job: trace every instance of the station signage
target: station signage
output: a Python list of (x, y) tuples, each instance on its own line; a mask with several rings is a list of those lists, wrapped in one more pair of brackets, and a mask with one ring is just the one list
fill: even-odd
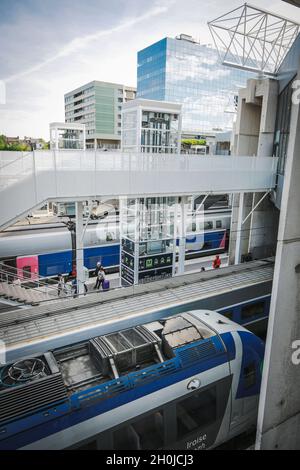
[(121, 267), (121, 273), (122, 285), (124, 285), (123, 282), (124, 280), (127, 285), (133, 285), (134, 283), (134, 272), (130, 270), (130, 269), (123, 265)]
[(172, 266), (173, 262), (173, 256), (172, 252), (167, 254), (162, 254), (145, 257), (140, 257), (139, 260), (139, 272), (151, 270), (154, 270), (166, 267)]

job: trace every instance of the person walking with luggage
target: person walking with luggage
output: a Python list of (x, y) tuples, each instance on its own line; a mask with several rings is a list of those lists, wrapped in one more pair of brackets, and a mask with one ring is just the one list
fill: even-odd
[(221, 264), (221, 260), (219, 255), (216, 255), (215, 259), (213, 261), (213, 269), (217, 269), (220, 268)]
[(95, 270), (96, 282), (94, 286), (94, 289), (99, 289), (100, 285), (98, 279), (98, 275), (101, 268), (101, 263), (99, 262), (97, 262), (96, 268)]
[(96, 289), (100, 289), (101, 285), (103, 289), (103, 284), (105, 280), (105, 272), (102, 266), (101, 266), (99, 271), (98, 271), (96, 284), (95, 287)]
[(102, 284), (102, 289), (105, 290), (109, 290), (110, 288), (110, 284), (109, 280), (106, 279), (106, 274), (103, 268), (102, 267), (103, 276), (104, 276)]

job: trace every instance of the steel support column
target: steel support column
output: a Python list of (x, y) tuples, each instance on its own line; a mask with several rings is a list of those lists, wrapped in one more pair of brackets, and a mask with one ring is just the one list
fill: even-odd
[(241, 235), (243, 219), (243, 212), (244, 198), (244, 194), (245, 193), (241, 192), (239, 198), (239, 205), (238, 216), (237, 227), (236, 231), (237, 231), (236, 235), (235, 256), (235, 264), (239, 264), (241, 260)]
[(178, 271), (178, 275), (184, 274), (185, 263), (185, 259), (186, 237), (186, 230), (187, 214), (188, 208), (187, 197), (186, 196), (182, 197), (181, 196), (180, 211), (181, 215), (180, 219), (179, 242), (179, 248)]
[(80, 294), (84, 293), (84, 283), (85, 279), (84, 274), (84, 262), (83, 239), (83, 207), (82, 202), (76, 202), (76, 261), (76, 269), (77, 289), (77, 293)]

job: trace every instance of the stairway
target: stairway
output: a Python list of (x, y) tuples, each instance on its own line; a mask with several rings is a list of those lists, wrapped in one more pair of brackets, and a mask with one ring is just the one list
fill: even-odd
[(35, 306), (42, 302), (56, 299), (58, 296), (57, 285), (50, 285), (48, 280), (35, 274), (33, 279), (30, 272), (26, 273), (14, 267), (5, 265), (4, 263), (0, 263), (0, 298), (15, 302), (19, 304)]
[(22, 304), (36, 306), (34, 305), (39, 305), (39, 302), (49, 300), (49, 296), (35, 289), (26, 288), (21, 286), (22, 285), (11, 284), (7, 282), (0, 282), (0, 297), (10, 300), (15, 301)]

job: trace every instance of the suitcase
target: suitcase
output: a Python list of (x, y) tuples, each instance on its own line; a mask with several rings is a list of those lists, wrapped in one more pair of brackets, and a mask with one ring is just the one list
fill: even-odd
[(109, 280), (104, 280), (102, 286), (103, 290), (108, 290), (110, 288), (110, 284)]

